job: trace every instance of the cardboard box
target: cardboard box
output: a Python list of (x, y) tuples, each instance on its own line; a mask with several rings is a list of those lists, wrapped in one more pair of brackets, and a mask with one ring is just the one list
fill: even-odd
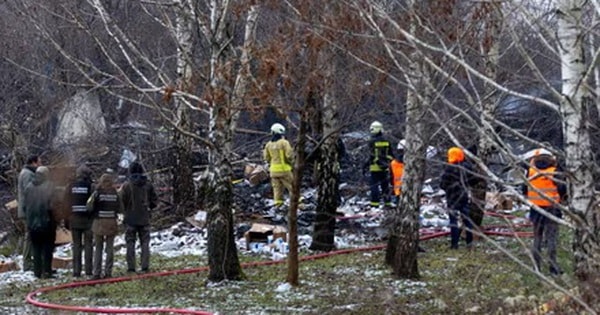
[(18, 207), (18, 203), (16, 199), (5, 204), (5, 208), (10, 211), (13, 211), (17, 209)]
[(70, 243), (72, 242), (72, 238), (71, 231), (65, 228), (61, 227), (57, 227), (56, 232), (55, 244), (58, 245)]
[(68, 269), (72, 268), (72, 258), (70, 257), (53, 257), (52, 264), (52, 268), (55, 269)]
[(249, 249), (249, 245), (256, 242), (267, 243), (268, 241), (268, 236), (272, 236), (274, 241), (275, 240), (281, 237), (285, 243), (287, 240), (287, 230), (285, 227), (259, 223), (254, 223), (250, 229), (243, 235), (245, 236), (247, 249)]
[(499, 211), (500, 210), (512, 210), (514, 206), (514, 198), (511, 194), (507, 193), (487, 192), (486, 195), (486, 203), (485, 208), (489, 210)]
[(10, 271), (18, 270), (19, 268), (15, 262), (13, 261), (1, 261), (0, 264), (0, 273), (2, 273)]
[(250, 184), (250, 185), (255, 186), (265, 181), (269, 178), (269, 175), (268, 170), (266, 170), (264, 166), (257, 164), (252, 163), (246, 165), (244, 172), (245, 177), (247, 178)]
[(199, 211), (193, 216), (188, 217), (187, 216), (186, 221), (195, 226), (199, 228), (203, 228), (204, 227), (206, 223), (207, 213), (206, 211)]

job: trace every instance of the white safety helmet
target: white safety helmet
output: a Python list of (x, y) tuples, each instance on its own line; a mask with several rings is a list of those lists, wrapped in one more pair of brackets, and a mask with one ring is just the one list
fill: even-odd
[(406, 147), (406, 141), (407, 140), (403, 139), (401, 140), (400, 140), (397, 146), (397, 149), (400, 150), (404, 150)]
[(371, 134), (377, 134), (383, 131), (383, 126), (380, 122), (376, 121), (375, 121), (373, 122), (372, 122), (369, 129)]
[(285, 134), (285, 127), (282, 125), (278, 123), (276, 123), (271, 126), (271, 132), (274, 134)]

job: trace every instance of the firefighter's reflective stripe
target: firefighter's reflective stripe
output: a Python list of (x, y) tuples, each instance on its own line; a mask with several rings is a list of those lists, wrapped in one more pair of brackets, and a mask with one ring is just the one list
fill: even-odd
[(97, 216), (99, 217), (97, 218), (116, 218), (116, 212), (114, 211), (99, 211)]
[[(528, 189), (527, 197), (529, 201), (538, 206), (542, 207), (549, 206), (560, 201), (557, 185), (553, 181), (553, 174), (557, 167), (551, 167), (540, 172), (534, 168), (529, 168), (529, 182), (532, 187)], [(538, 194), (536, 189), (542, 193), (543, 195)]]
[(118, 195), (114, 192), (109, 192), (107, 193), (103, 192), (99, 192), (97, 199), (98, 200), (97, 207), (98, 211), (97, 216), (99, 218), (116, 218), (116, 212), (114, 209), (118, 207)]
[(273, 164), (270, 164), (270, 171), (273, 172), (285, 172), (290, 171), (292, 170), (292, 166), (286, 163), (285, 162), (285, 153), (283, 149), (279, 149), (277, 150), (278, 152), (279, 158), (282, 163)]
[(402, 177), (404, 169), (404, 163), (401, 162), (394, 159), (391, 163), (391, 168), (393, 176), (393, 185), (394, 195), (399, 196), (401, 192), (402, 181)]
[[(375, 142), (374, 143), (374, 157), (372, 162), (369, 168), (370, 171), (375, 171), (375, 172), (384, 170), (378, 163), (379, 159), (383, 157), (380, 157), (380, 151), (383, 152), (387, 152), (389, 147), (390, 147), (390, 143), (387, 141), (377, 141)], [(387, 155), (386, 154), (383, 158), (387, 160), (391, 160), (392, 158), (391, 156)]]
[(86, 205), (73, 205), (72, 208), (72, 212), (87, 212), (87, 208)]

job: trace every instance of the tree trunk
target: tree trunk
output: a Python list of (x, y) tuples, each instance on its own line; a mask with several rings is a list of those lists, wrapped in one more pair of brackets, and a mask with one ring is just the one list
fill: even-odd
[(575, 220), (575, 235), (573, 244), (575, 265), (575, 274), (578, 280), (580, 294), (589, 307), (596, 310), (600, 309), (600, 294), (598, 290), (600, 286), (600, 250), (599, 246), (600, 228), (599, 209), (595, 204), (593, 174), (595, 167), (592, 157), (590, 138), (589, 112), (594, 105), (593, 100), (587, 88), (585, 75), (586, 71), (584, 41), (587, 30), (583, 27), (582, 14), (588, 1), (582, 0), (563, 0), (558, 3), (557, 11), (558, 21), (558, 29), (557, 33), (562, 67), (562, 91), (563, 97), (560, 104), (560, 110), (563, 117), (563, 132), (565, 136), (566, 168), (570, 176), (569, 187), (570, 198), (569, 208)]
[[(234, 235), (232, 207), (233, 200), (232, 171), (231, 165), (226, 156), (219, 150), (215, 150), (211, 156), (210, 163), (211, 166), (208, 171), (210, 175), (206, 178), (212, 178), (212, 183), (206, 182), (209, 188), (210, 192), (206, 197), (207, 210), (207, 229), (208, 237), (207, 244), (209, 264), (209, 275), (208, 280), (216, 282), (224, 280), (238, 280), (242, 279), (242, 272), (238, 257), (237, 249)], [(216, 144), (221, 142), (218, 142), (221, 137), (217, 137)]]
[[(486, 17), (483, 21), (484, 25), (484, 31), (480, 49), (482, 56), (484, 56), (484, 72), (486, 76), (492, 80), (496, 81), (499, 58), (499, 50), (500, 44), (499, 39), (502, 27), (503, 20), (503, 16), (500, 3), (492, 2), (481, 4)], [(473, 222), (476, 229), (480, 228), (484, 216), (486, 200), (486, 194), (488, 187), (485, 171), (479, 167), (474, 168), (478, 179), (475, 184), (471, 187), (472, 199), (470, 207), (470, 218)], [(498, 93), (495, 88), (488, 82), (484, 82), (484, 94), (485, 98), (481, 101), (479, 110), (484, 132), (493, 125), (493, 117), (499, 100)], [(477, 148), (477, 154), (483, 164), (487, 166), (492, 152), (492, 143), (486, 135), (480, 133)]]
[[(175, 130), (174, 139), (174, 165), (178, 166), (172, 169), (173, 202), (176, 208), (175, 212), (178, 218), (183, 218), (188, 216), (189, 212), (194, 211), (195, 199), (195, 189), (193, 181), (192, 144), (192, 139), (181, 133)], [(177, 67), (178, 89), (187, 92), (192, 92), (192, 71), (193, 41), (194, 9), (189, 1), (179, 1), (176, 6), (177, 17), (176, 20), (176, 37), (178, 45), (177, 54)], [(191, 130), (192, 126), (185, 101), (182, 96), (174, 98), (176, 117), (176, 122), (178, 130)]]
[[(232, 206), (233, 202), (233, 171), (229, 159), (232, 155), (232, 141), (237, 109), (232, 108), (232, 102), (228, 96), (227, 87), (231, 74), (228, 73), (227, 58), (230, 53), (230, 39), (226, 33), (226, 14), (229, 9), (229, 3), (211, 0), (210, 29), (213, 33), (204, 35), (211, 40), (210, 77), (210, 96), (211, 104), (209, 112), (209, 167), (206, 173), (205, 182), (208, 192), (205, 197), (207, 208), (207, 224), (208, 240), (207, 244), (210, 270), (208, 280), (212, 281), (233, 280), (240, 280), (243, 276), (240, 265), (234, 236)], [(235, 80), (231, 85), (235, 86)]]
[[(318, 185), (318, 195), (316, 217), (313, 232), (313, 238), (309, 249), (316, 250), (329, 251), (335, 249), (334, 237), (335, 235), (336, 213), (340, 202), (339, 185), (340, 165), (340, 151), (338, 126), (337, 105), (336, 99), (333, 92), (332, 84), (329, 80), (324, 85), (326, 90), (323, 100), (322, 120), (321, 118), (322, 128), (321, 134), (326, 138), (317, 150), (319, 151), (318, 158), (316, 162)], [(330, 66), (327, 75), (328, 79), (332, 78), (332, 66)]]
[(299, 269), (298, 246), (297, 214), (303, 174), (305, 163), (305, 146), (307, 130), (307, 112), (301, 112), (302, 117), (295, 147), (295, 154), (293, 172), (293, 184), (290, 199), (290, 204), (288, 216), (288, 238), (289, 250), (288, 257), (287, 282), (292, 285), (297, 286), (299, 283)]
[(424, 65), (418, 52), (414, 52), (411, 56), (409, 73), (406, 77), (409, 87), (407, 95), (406, 124), (406, 145), (404, 159), (405, 165), (402, 183), (402, 193), (397, 207), (391, 213), (389, 235), (386, 253), (386, 263), (392, 267), (393, 276), (414, 279), (420, 278), (417, 259), (419, 236), (419, 227), (418, 218), (421, 200), (421, 191), (424, 180), (426, 161), (425, 157), (427, 148), (426, 126), (423, 120), (426, 110), (425, 104), (430, 99), (427, 92), (423, 93), (424, 100), (419, 99), (417, 93), (429, 90), (423, 80), (428, 80)]

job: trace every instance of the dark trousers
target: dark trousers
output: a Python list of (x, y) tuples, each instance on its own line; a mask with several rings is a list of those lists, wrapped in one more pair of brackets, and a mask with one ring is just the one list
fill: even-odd
[(29, 231), (30, 235), (33, 255), (33, 267), (34, 275), (39, 278), (45, 275), (51, 275), (52, 271), (52, 262), (54, 246), (55, 230), (53, 229), (48, 229), (44, 230), (36, 231), (33, 230)]
[[(560, 273), (561, 271), (556, 259), (557, 245), (557, 241), (559, 234), (558, 223), (534, 210), (531, 213), (530, 218), (533, 224), (534, 238), (532, 250), (532, 254), (537, 268), (541, 271), (541, 254), (543, 245), (545, 244), (548, 252), (549, 268), (551, 273)], [(556, 216), (559, 213), (557, 209), (550, 207), (543, 209)]]
[(150, 249), (149, 250), (150, 234), (150, 225), (138, 226), (127, 225), (126, 230), (125, 238), (126, 242), (126, 258), (128, 271), (135, 271), (136, 269), (135, 244), (137, 239), (139, 238), (141, 250), (141, 260), (140, 262), (142, 271), (148, 271), (149, 267)]
[(376, 207), (379, 206), (381, 197), (383, 197), (385, 204), (390, 203), (390, 185), (388, 176), (388, 172), (384, 171), (378, 172), (370, 172), (371, 205)]
[(91, 229), (82, 229), (72, 228), (72, 237), (73, 267), (73, 276), (77, 277), (81, 276), (82, 266), (82, 251), (85, 257), (84, 266), (86, 275), (92, 275), (93, 263), (93, 234)]
[(28, 231), (26, 222), (24, 220), (23, 223), (25, 227), (25, 232), (23, 240), (23, 271), (26, 271), (33, 270), (33, 260), (32, 245), (30, 232)]
[(104, 277), (111, 277), (112, 273), (114, 258), (114, 235), (103, 235), (95, 234), (94, 236), (95, 244), (93, 276), (100, 277), (102, 274), (102, 270), (103, 252), (105, 249), (106, 257), (104, 272)]
[(473, 226), (469, 216), (469, 205), (468, 204), (461, 206), (457, 209), (450, 209), (449, 214), (449, 221), (451, 232), (451, 248), (458, 248), (461, 230), (458, 223), (459, 218), (461, 218), (466, 229), (466, 244), (469, 245), (472, 243), (473, 237), (472, 230)]

